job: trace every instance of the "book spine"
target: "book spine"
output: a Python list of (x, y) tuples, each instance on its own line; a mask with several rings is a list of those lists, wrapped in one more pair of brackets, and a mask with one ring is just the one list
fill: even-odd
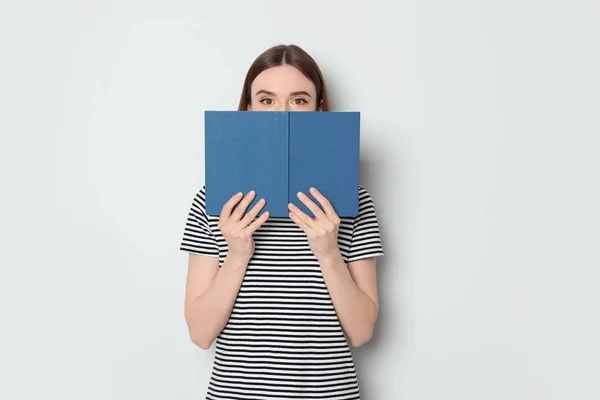
[(274, 163), (275, 167), (273, 170), (273, 186), (277, 193), (277, 199), (276, 204), (271, 204), (273, 216), (287, 216), (287, 193), (289, 185), (289, 113), (284, 113), (283, 116), (286, 119), (282, 125), (286, 128), (282, 129), (275, 129), (274, 148)]

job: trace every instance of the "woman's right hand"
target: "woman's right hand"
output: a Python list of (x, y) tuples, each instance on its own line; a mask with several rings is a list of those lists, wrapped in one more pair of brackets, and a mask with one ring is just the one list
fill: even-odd
[[(227, 256), (246, 263), (250, 260), (254, 252), (255, 246), (253, 238), (253, 233), (268, 219), (269, 215), (268, 211), (264, 213), (258, 218), (255, 218), (265, 205), (265, 200), (261, 199), (247, 214), (246, 209), (251, 203), (256, 195), (254, 191), (251, 191), (244, 196), (241, 192), (231, 197), (222, 209), (218, 225), (228, 245), (228, 252)], [(239, 203), (234, 212), (232, 209)]]

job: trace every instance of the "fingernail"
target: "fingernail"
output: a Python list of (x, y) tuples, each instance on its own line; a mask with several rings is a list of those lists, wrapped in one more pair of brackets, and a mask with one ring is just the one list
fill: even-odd
[(297, 196), (300, 197), (304, 196), (303, 195), (303, 193), (302, 192), (298, 192)]
[(261, 202), (261, 204), (265, 202), (265, 200), (264, 199), (260, 199), (259, 202), (260, 204)]
[(313, 187), (310, 188), (311, 193), (315, 193), (316, 189)]
[(252, 190), (248, 193), (251, 195), (254, 195), (255, 191), (254, 193), (254, 190)]

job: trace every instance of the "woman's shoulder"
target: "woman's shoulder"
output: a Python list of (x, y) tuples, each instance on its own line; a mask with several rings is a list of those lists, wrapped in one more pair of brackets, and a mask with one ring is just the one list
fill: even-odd
[(367, 204), (371, 204), (374, 202), (370, 193), (363, 185), (359, 184), (358, 189), (358, 194), (359, 208)]
[(202, 184), (196, 191), (194, 195), (192, 204), (192, 208), (197, 214), (201, 214), (203, 215), (205, 214), (206, 206), (206, 187)]
[(197, 190), (195, 196), (198, 199), (200, 199), (204, 202), (206, 198), (206, 187), (205, 185), (201, 185)]

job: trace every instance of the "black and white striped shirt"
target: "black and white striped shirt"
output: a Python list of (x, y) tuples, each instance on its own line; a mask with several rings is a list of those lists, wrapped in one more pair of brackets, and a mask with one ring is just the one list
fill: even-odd
[[(254, 234), (255, 252), (249, 263), (229, 321), (216, 339), (215, 359), (206, 398), (235, 400), (258, 399), (360, 399), (359, 386), (354, 363), (349, 347), (324, 281), (319, 264), (309, 247), (305, 233), (289, 218), (269, 218)], [(359, 216), (352, 218), (342, 217), (337, 240), (345, 262), (384, 255), (374, 205), (370, 195), (363, 187), (359, 186)], [(188, 217), (180, 250), (219, 258), (221, 266), (227, 253), (227, 244), (218, 227), (218, 217), (205, 215), (205, 187), (195, 195)]]

